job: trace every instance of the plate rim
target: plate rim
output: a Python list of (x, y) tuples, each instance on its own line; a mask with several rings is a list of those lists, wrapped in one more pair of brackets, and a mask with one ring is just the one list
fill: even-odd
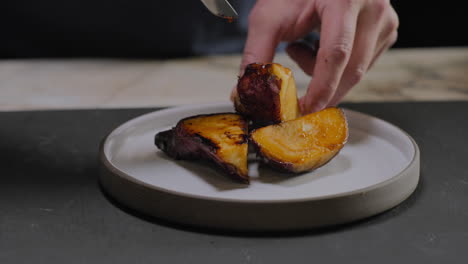
[(269, 204), (273, 203), (278, 204), (309, 202), (337, 199), (364, 193), (386, 186), (396, 181), (407, 174), (406, 172), (411, 169), (415, 161), (420, 156), (420, 151), (418, 146), (414, 139), (406, 132), (392, 123), (377, 117), (364, 113), (342, 107), (339, 107), (347, 111), (368, 117), (377, 119), (391, 126), (401, 132), (410, 139), (411, 144), (413, 147), (414, 151), (410, 161), (403, 169), (389, 179), (366, 187), (355, 190), (339, 193), (307, 198), (279, 199), (272, 199), (268, 200), (262, 199), (255, 199), (245, 200), (233, 198), (223, 198), (193, 194), (177, 191), (153, 185), (135, 178), (113, 165), (105, 153), (105, 147), (110, 136), (119, 130), (129, 125), (156, 113), (163, 114), (167, 112), (182, 111), (197, 107), (201, 108), (206, 107), (226, 107), (231, 105), (228, 103), (206, 103), (202, 104), (193, 104), (173, 107), (152, 111), (148, 113), (137, 116), (120, 124), (107, 134), (102, 140), (99, 147), (99, 158), (104, 166), (114, 174), (137, 185), (141, 185), (152, 190), (178, 196), (194, 199), (209, 201), (244, 204)]

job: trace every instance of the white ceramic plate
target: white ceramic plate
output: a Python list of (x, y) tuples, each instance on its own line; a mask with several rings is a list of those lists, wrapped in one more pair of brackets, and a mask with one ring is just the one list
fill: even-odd
[(150, 113), (126, 122), (109, 134), (101, 146), (101, 157), (103, 172), (101, 176), (102, 186), (119, 201), (135, 209), (157, 217), (186, 224), (217, 228), (241, 230), (282, 230), (299, 229), (337, 224), (355, 220), (381, 212), (396, 205), (408, 197), (415, 190), (419, 177), (419, 150), (413, 139), (400, 129), (382, 120), (350, 110), (345, 110), (350, 129), (348, 142), (338, 155), (330, 162), (317, 170), (300, 175), (294, 175), (278, 173), (254, 161), (250, 163), (251, 184), (247, 186), (234, 181), (212, 166), (189, 161), (178, 161), (172, 160), (154, 146), (154, 135), (158, 132), (171, 128), (181, 119), (192, 115), (234, 111), (229, 104), (212, 104), (179, 107)]

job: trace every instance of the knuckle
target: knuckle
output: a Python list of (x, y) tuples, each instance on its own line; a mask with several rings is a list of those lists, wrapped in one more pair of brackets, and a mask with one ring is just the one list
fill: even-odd
[(321, 84), (318, 90), (321, 97), (326, 98), (330, 97), (334, 92), (336, 89), (338, 85), (337, 81), (333, 79), (327, 79), (329, 80), (324, 80)]
[(380, 17), (381, 17), (387, 12), (389, 7), (390, 7), (390, 4), (388, 0), (374, 0), (371, 5), (374, 13)]
[(389, 20), (388, 25), (389, 29), (392, 31), (396, 31), (398, 29), (399, 25), (399, 21), (398, 17), (395, 12), (392, 12), (392, 14)]
[(338, 85), (333, 82), (328, 82), (323, 86), (324, 90), (322, 94), (323, 94), (323, 98), (326, 98), (326, 100), (329, 100), (330, 98), (336, 90)]
[(349, 79), (349, 83), (352, 87), (353, 86), (357, 84), (361, 81), (364, 76), (365, 72), (366, 72), (365, 67), (361, 66), (358, 66), (350, 71), (350, 73), (348, 77)]
[(349, 9), (349, 7), (353, 7), (357, 6), (361, 4), (362, 0), (342, 0), (343, 4), (347, 6)]
[(328, 50), (328, 55), (327, 57), (332, 60), (333, 63), (341, 63), (343, 62), (350, 56), (351, 52), (351, 46), (348, 44), (337, 44), (330, 48), (329, 52)]

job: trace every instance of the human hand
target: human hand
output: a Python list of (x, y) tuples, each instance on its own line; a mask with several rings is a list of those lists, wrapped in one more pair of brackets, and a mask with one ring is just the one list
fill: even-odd
[[(394, 44), (397, 38), (398, 18), (396, 13), (388, 0), (258, 0), (249, 16), (248, 34), (241, 64), (241, 75), (246, 65), (254, 62), (263, 63), (268, 63), (273, 61), (275, 50), (282, 40), (290, 43), (286, 50), (288, 54), (302, 69), (306, 74), (313, 76), (306, 93), (300, 100), (301, 111), (305, 114), (338, 104), (347, 92), (361, 80), (363, 76), (381, 54)], [(320, 47), (316, 54), (309, 46), (296, 42), (315, 29), (319, 29), (320, 33)]]

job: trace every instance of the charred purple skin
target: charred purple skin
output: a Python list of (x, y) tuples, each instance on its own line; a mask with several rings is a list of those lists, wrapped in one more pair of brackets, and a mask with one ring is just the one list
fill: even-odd
[(236, 111), (254, 122), (264, 125), (281, 122), (279, 93), (280, 93), (281, 80), (271, 73), (272, 64), (254, 64), (256, 63), (247, 65), (244, 75), (238, 79), (237, 90), (238, 97), (234, 104)]
[[(209, 116), (207, 115), (200, 115), (181, 119), (176, 126), (172, 129), (160, 132), (155, 135), (155, 145), (167, 155), (178, 160), (206, 160), (211, 161), (214, 163), (234, 179), (239, 180), (244, 183), (249, 183), (249, 176), (243, 174), (234, 166), (225, 162), (217, 154), (217, 150), (220, 148), (216, 144), (209, 139), (204, 137), (197, 133), (189, 133), (182, 125), (185, 120), (201, 116)], [(241, 142), (236, 142), (236, 144), (247, 144), (247, 137)]]

